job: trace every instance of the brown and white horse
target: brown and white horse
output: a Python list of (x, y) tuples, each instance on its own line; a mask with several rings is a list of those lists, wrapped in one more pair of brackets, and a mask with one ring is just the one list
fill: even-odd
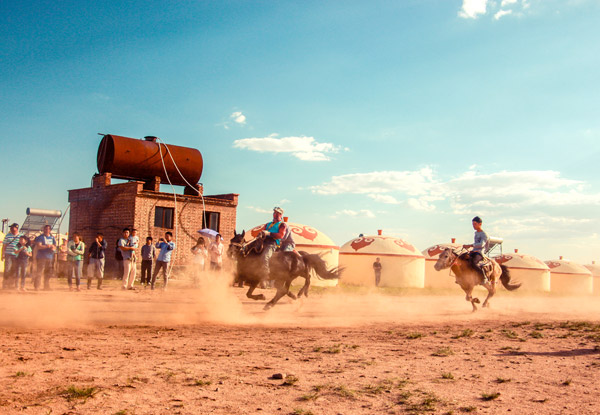
[(483, 276), (480, 270), (472, 266), (467, 252), (448, 248), (440, 254), (439, 258), (434, 267), (437, 271), (450, 268), (456, 277), (456, 281), (466, 293), (466, 301), (470, 301), (473, 307), (473, 311), (477, 311), (476, 303), (480, 302), (478, 298), (472, 296), (472, 291), (476, 285), (483, 285), (488, 291), (488, 295), (481, 307), (489, 307), (489, 301), (496, 291), (496, 284), (500, 281), (507, 290), (512, 291), (519, 288), (522, 284), (510, 284), (511, 277), (508, 268), (491, 259), (493, 270), (491, 274), (489, 283), (483, 284)]

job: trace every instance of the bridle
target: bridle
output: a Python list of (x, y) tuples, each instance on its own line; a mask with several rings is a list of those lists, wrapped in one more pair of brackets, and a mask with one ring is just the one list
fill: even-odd
[(253, 250), (258, 253), (259, 253), (256, 247), (257, 246), (253, 246), (249, 249), (246, 248), (260, 238), (256, 237), (246, 242), (231, 242), (230, 240), (230, 247), (233, 246), (238, 248), (238, 253), (242, 255), (242, 257), (247, 257)]

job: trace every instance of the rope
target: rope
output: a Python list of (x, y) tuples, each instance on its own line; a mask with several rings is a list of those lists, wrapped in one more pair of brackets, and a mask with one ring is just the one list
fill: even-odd
[[(175, 244), (177, 247), (177, 219), (178, 219), (176, 194), (175, 189), (173, 185), (170, 180), (164, 161), (161, 147), (161, 143), (158, 143), (160, 156), (162, 165), (168, 182), (171, 187), (173, 192), (174, 202), (174, 220), (175, 224), (174, 228), (175, 232)], [(170, 274), (173, 267), (173, 264), (175, 260), (175, 255), (172, 255), (172, 258), (170, 262), (170, 267), (167, 268), (167, 281), (170, 277)], [(169, 153), (167, 146), (164, 143), (167, 153)]]

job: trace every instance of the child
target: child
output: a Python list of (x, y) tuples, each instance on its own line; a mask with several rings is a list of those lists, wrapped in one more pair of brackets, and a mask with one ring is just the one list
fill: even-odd
[(195, 287), (198, 287), (200, 274), (204, 271), (205, 267), (205, 261), (208, 255), (208, 251), (206, 247), (205, 241), (203, 237), (199, 237), (195, 246), (191, 248), (191, 252), (194, 254), (193, 261), (193, 282)]
[(141, 284), (146, 288), (151, 282), (151, 277), (153, 262), (156, 257), (156, 247), (152, 244), (153, 238), (149, 235), (146, 239), (146, 243), (142, 246), (141, 251), (141, 255), (142, 259), (141, 264)]
[[(29, 245), (29, 241), (27, 237), (23, 235), (24, 236), (20, 236), (15, 253), (17, 256), (17, 266), (16, 283), (18, 284), (19, 279), (21, 280), (20, 289), (22, 291), (26, 291), (25, 286), (25, 280), (27, 275), (27, 271), (29, 259), (32, 255), (32, 251)], [(17, 290), (19, 288), (17, 284)]]

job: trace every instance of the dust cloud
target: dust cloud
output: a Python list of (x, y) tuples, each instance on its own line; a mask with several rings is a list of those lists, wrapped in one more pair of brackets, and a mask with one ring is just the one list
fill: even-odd
[[(285, 297), (271, 310), (263, 311), (265, 301), (248, 300), (245, 295), (247, 288), (234, 288), (226, 274), (202, 273), (197, 289), (191, 287), (189, 280), (182, 278), (171, 282), (168, 290), (145, 290), (138, 286), (136, 291), (123, 291), (114, 288), (100, 291), (69, 292), (62, 288), (49, 292), (1, 292), (0, 297), (0, 327), (48, 328), (83, 327), (102, 325), (178, 325), (212, 323), (217, 324), (298, 327), (342, 327), (384, 323), (416, 324), (461, 321), (496, 320), (584, 320), (597, 319), (600, 314), (600, 299), (592, 296), (580, 297), (566, 297), (553, 294), (528, 295), (499, 291), (491, 301), (491, 308), (472, 313), (470, 304), (464, 300), (464, 293), (460, 289), (437, 292), (391, 295), (374, 288), (355, 291), (343, 288), (313, 289), (307, 297), (295, 301)], [(255, 294), (263, 293), (269, 301), (276, 291), (256, 289)], [(482, 289), (477, 294), (482, 301), (486, 294)], [(292, 287), (295, 292), (299, 287)]]

